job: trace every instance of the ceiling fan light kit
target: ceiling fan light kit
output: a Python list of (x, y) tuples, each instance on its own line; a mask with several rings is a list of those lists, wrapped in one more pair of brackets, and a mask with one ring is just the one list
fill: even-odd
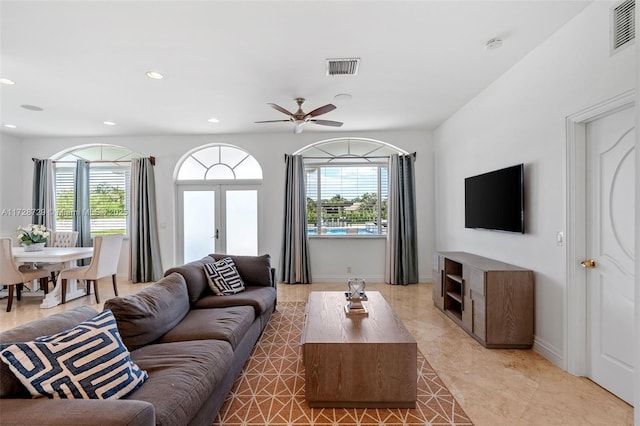
[(306, 113), (302, 110), (302, 105), (306, 100), (303, 98), (295, 98), (298, 108), (296, 112), (292, 113), (286, 109), (274, 103), (268, 103), (271, 107), (288, 116), (288, 119), (274, 120), (256, 121), (256, 123), (289, 122), (289, 121), (294, 123), (294, 133), (297, 134), (302, 133), (303, 126), (308, 123), (312, 123), (320, 125), (335, 127), (340, 127), (344, 123), (330, 120), (319, 120), (314, 118), (314, 117), (327, 113), (336, 109), (336, 106), (332, 104), (327, 104)]

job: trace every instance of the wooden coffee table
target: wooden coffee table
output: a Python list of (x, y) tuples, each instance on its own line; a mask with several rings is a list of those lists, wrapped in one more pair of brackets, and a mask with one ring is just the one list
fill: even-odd
[(310, 292), (302, 337), (306, 398), (310, 407), (387, 408), (415, 408), (417, 390), (417, 343), (380, 293), (375, 291), (367, 292), (368, 301), (363, 303), (368, 311), (368, 316), (347, 316), (343, 307), (347, 303), (344, 292), (315, 292)]

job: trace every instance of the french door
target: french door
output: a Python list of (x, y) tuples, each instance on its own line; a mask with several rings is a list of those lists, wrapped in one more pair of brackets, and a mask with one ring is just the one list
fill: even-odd
[(205, 184), (178, 184), (178, 238), (177, 259), (180, 264), (199, 259), (210, 253), (224, 253), (238, 255), (258, 255), (258, 199), (259, 194), (257, 185), (228, 185), (203, 183)]

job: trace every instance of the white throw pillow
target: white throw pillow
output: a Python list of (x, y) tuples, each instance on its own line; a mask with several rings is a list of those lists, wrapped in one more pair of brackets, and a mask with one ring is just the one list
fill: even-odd
[(211, 288), (216, 295), (227, 295), (236, 294), (245, 290), (243, 282), (232, 259), (229, 256), (213, 263), (207, 263), (203, 265), (206, 274)]
[(43, 397), (69, 399), (117, 399), (126, 395), (138, 388), (148, 377), (147, 373), (139, 368), (131, 359), (129, 352), (121, 340), (113, 313), (109, 310), (105, 310), (94, 317), (77, 325), (73, 328), (52, 336), (39, 337), (33, 341), (7, 344), (0, 351), (0, 359), (7, 364), (11, 370), (34, 397)]

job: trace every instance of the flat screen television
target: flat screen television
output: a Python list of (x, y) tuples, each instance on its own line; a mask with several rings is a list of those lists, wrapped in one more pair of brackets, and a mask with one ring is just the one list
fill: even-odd
[(478, 228), (511, 232), (524, 233), (524, 165), (520, 164), (509, 167), (466, 178), (465, 179), (465, 228)]

